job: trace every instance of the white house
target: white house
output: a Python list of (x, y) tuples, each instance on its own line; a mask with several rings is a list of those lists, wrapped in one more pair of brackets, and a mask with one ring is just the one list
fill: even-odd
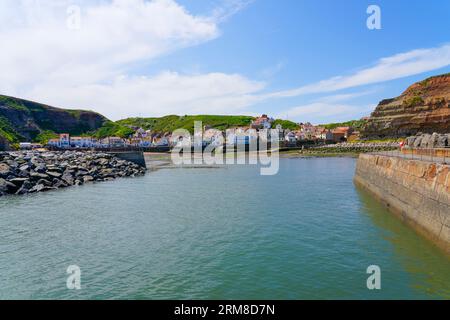
[(243, 128), (238, 128), (234, 130), (228, 130), (227, 132), (226, 143), (229, 145), (248, 145), (252, 143), (257, 143), (258, 135), (255, 129), (252, 129), (246, 130)]
[(155, 146), (160, 147), (164, 147), (169, 146), (169, 141), (167, 137), (164, 137), (160, 138), (160, 139), (156, 141)]
[(297, 139), (295, 133), (293, 132), (288, 132), (285, 136), (285, 141), (289, 143), (296, 143)]
[(70, 135), (68, 134), (60, 134), (59, 137), (59, 147), (62, 148), (70, 148)]
[(255, 129), (270, 129), (272, 126), (272, 122), (273, 124), (274, 120), (273, 118), (269, 118), (266, 114), (261, 115), (263, 116), (257, 118), (252, 122), (251, 127)]
[(74, 148), (88, 148), (93, 147), (94, 143), (93, 142), (93, 138), (91, 137), (71, 137), (70, 140), (70, 146)]
[(60, 145), (60, 139), (49, 139), (47, 145), (53, 147), (59, 147)]
[(32, 149), (32, 144), (29, 142), (24, 142), (19, 144), (19, 148), (22, 150), (28, 150)]

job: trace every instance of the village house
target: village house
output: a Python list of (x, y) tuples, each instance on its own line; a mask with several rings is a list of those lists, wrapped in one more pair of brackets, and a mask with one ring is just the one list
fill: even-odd
[(335, 142), (342, 142), (346, 141), (346, 132), (341, 130), (338, 130), (337, 128), (332, 130), (333, 139), (331, 139)]
[(353, 130), (351, 127), (338, 127), (332, 130), (333, 137), (333, 140), (336, 142), (342, 142), (347, 141), (348, 137), (352, 134)]
[(317, 132), (315, 138), (319, 140), (328, 141), (333, 141), (333, 135), (330, 129), (328, 129), (321, 127), (317, 127)]
[(70, 148), (70, 135), (68, 134), (60, 134), (59, 137), (59, 146), (57, 147), (64, 148)]
[(203, 140), (206, 145), (211, 144), (215, 146), (218, 146), (223, 144), (224, 140), (222, 131), (215, 129), (208, 129), (204, 132), (203, 136)]
[(307, 140), (312, 140), (316, 139), (316, 137), (317, 131), (315, 126), (308, 122), (304, 124), (300, 124), (301, 129), (300, 129), (301, 131), (304, 135), (304, 139)]
[(190, 147), (192, 146), (191, 137), (175, 136), (171, 135), (173, 136), (170, 136), (169, 141), (170, 146), (186, 147)]
[(155, 137), (153, 140), (153, 145), (155, 145), (157, 147), (165, 147), (169, 146), (169, 137), (163, 136), (161, 137)]
[(145, 130), (142, 128), (133, 129), (135, 130), (135, 132), (132, 137), (135, 138), (147, 138), (151, 137), (152, 133), (152, 131), (150, 130)]
[(21, 142), (23, 143), (19, 143), (19, 148), (22, 150), (31, 150), (32, 148), (32, 144), (29, 142)]
[(94, 142), (92, 137), (85, 136), (87, 137), (70, 137), (70, 146), (73, 148), (89, 148), (94, 146)]
[(118, 148), (121, 147), (125, 147), (125, 140), (119, 137), (107, 137), (103, 139), (100, 141), (101, 147), (114, 147)]
[(346, 139), (350, 136), (353, 132), (354, 131), (352, 127), (338, 127), (334, 130), (341, 132), (343, 132)]
[(110, 137), (108, 138), (109, 144), (109, 146), (114, 147), (124, 147), (125, 145), (125, 140), (123, 138), (117, 137)]
[(51, 147), (59, 147), (60, 145), (60, 139), (56, 139), (58, 138), (54, 139), (49, 139), (47, 145)]
[(252, 122), (251, 127), (253, 129), (270, 129), (274, 120), (273, 118), (269, 118), (266, 114), (261, 115), (263, 116), (257, 118)]
[(128, 138), (127, 144), (130, 146), (147, 148), (145, 147), (151, 147), (152, 145), (152, 141), (151, 137), (150, 137), (144, 136), (146, 137), (133, 137), (129, 139)]
[(300, 130), (296, 130), (298, 131), (294, 131), (295, 136), (297, 141), (302, 141), (306, 140), (306, 135)]
[(333, 141), (334, 139), (333, 132), (329, 129), (328, 128), (325, 132), (324, 136), (324, 140), (327, 141)]
[(288, 132), (285, 136), (285, 140), (288, 144), (293, 145), (291, 144), (296, 144), (297, 140), (295, 133), (296, 132), (290, 131), (292, 132)]
[(258, 136), (257, 132), (254, 128), (242, 127), (241, 127), (233, 129), (227, 130), (226, 143), (229, 145), (248, 145), (252, 143), (257, 143)]

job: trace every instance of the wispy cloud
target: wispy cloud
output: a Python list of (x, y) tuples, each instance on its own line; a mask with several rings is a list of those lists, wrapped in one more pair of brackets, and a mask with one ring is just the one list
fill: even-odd
[(277, 117), (283, 118), (288, 117), (292, 120), (315, 122), (324, 123), (328, 121), (336, 121), (354, 119), (367, 115), (376, 106), (368, 104), (357, 104), (353, 102), (354, 99), (372, 94), (376, 92), (378, 88), (371, 88), (364, 91), (324, 96), (316, 99), (308, 103), (289, 108), (278, 114)]
[(374, 105), (359, 105), (343, 103), (330, 103), (318, 101), (311, 103), (292, 107), (277, 115), (278, 117), (283, 118), (287, 116), (291, 119), (306, 122), (312, 122), (317, 124), (322, 123), (344, 121), (352, 119), (356, 119), (368, 114), (374, 107)]
[(243, 10), (256, 0), (223, 0), (220, 6), (216, 7), (211, 15), (211, 19), (219, 23), (225, 22), (234, 15), (238, 13)]
[(286, 64), (284, 61), (280, 61), (275, 64), (271, 66), (264, 68), (261, 72), (261, 76), (264, 78), (271, 78), (278, 74), (281, 70), (282, 71)]
[(424, 49), (418, 49), (384, 58), (380, 59), (371, 67), (360, 70), (352, 74), (344, 76), (337, 76), (315, 83), (297, 88), (288, 90), (274, 92), (262, 95), (262, 99), (274, 98), (293, 97), (307, 94), (318, 93), (323, 93), (335, 91), (388, 81), (418, 74), (442, 68), (450, 65), (450, 45), (446, 44), (439, 47)]
[(333, 103), (352, 100), (356, 98), (369, 95), (375, 93), (379, 89), (374, 87), (367, 90), (356, 92), (347, 93), (331, 95), (324, 96), (317, 99), (315, 100), (318, 102), (329, 103)]

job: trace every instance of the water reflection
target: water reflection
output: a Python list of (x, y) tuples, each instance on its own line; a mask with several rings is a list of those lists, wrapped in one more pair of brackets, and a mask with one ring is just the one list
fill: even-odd
[(393, 255), (398, 262), (411, 276), (411, 286), (413, 290), (417, 290), (432, 296), (437, 296), (446, 299), (450, 299), (450, 257), (429, 241), (424, 239), (392, 213), (387, 213), (386, 207), (367, 192), (358, 186), (357, 190), (362, 205), (361, 212), (367, 215), (377, 228), (381, 237), (390, 243), (395, 254)]

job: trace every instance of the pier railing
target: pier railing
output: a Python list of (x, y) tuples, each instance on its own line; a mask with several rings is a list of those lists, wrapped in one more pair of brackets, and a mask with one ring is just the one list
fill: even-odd
[(402, 158), (404, 159), (426, 161), (439, 163), (446, 164), (450, 164), (450, 147), (442, 148), (406, 148), (390, 151), (385, 151), (375, 152), (372, 154), (377, 154), (385, 156)]

